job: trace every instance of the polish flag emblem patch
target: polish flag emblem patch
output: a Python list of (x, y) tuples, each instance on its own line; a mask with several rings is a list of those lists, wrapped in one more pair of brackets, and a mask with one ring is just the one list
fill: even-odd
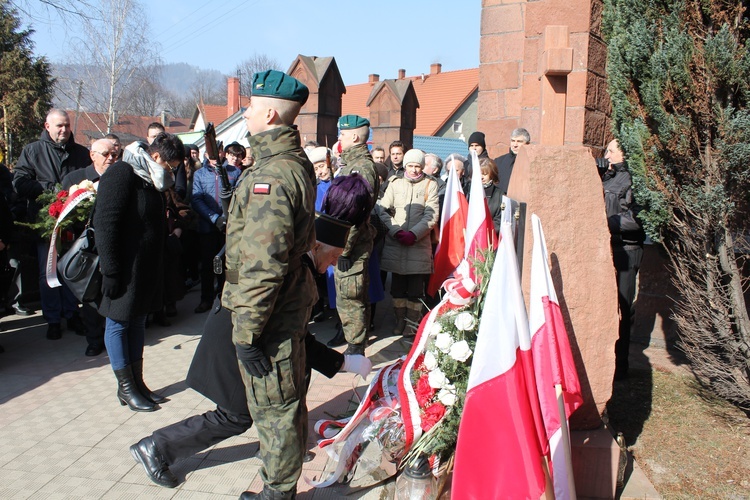
[(270, 194), (270, 188), (271, 190), (270, 184), (266, 183), (256, 183), (253, 187), (253, 194), (257, 194), (266, 195)]

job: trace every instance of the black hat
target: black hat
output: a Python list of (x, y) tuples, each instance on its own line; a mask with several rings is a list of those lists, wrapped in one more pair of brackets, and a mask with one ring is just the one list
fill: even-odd
[(234, 141), (223, 148), (225, 153), (228, 152), (228, 149), (233, 146), (236, 146), (244, 150), (244, 146), (243, 146), (236, 141)]
[(486, 149), (485, 134), (479, 131), (474, 131), (469, 137), (467, 144), (470, 145), (475, 143), (479, 145), (484, 149)]
[(345, 247), (351, 225), (343, 220), (321, 213), (316, 213), (315, 225), (316, 235), (316, 240), (334, 247), (341, 248)]

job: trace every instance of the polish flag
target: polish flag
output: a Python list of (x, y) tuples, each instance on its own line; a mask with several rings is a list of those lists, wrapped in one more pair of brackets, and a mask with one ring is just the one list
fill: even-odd
[(468, 259), (470, 257), (476, 258), (478, 251), (491, 247), (496, 248), (497, 242), (492, 219), (486, 199), (481, 179), (481, 171), (477, 154), (472, 149), (471, 153), (472, 173), (469, 196), (466, 228), (464, 257)]
[(466, 225), (468, 205), (455, 169), (450, 169), (446, 187), (446, 195), (443, 206), (441, 217), (439, 240), (434, 259), (434, 271), (430, 278), (427, 291), (430, 296), (434, 296), (442, 284), (456, 269), (464, 256), (464, 230)]
[(534, 376), (528, 320), (522, 294), (518, 266), (509, 224), (503, 224), (500, 244), (486, 293), (458, 436), (451, 496), (456, 499), (515, 498), (540, 498), (545, 489), (544, 455), (543, 445), (546, 441)]
[(549, 449), (553, 481), (556, 499), (564, 499), (575, 498), (575, 492), (570, 455), (570, 447), (567, 422), (569, 417), (583, 402), (579, 381), (560, 307), (552, 280), (548, 263), (548, 253), (540, 219), (533, 213), (531, 219), (534, 241), (532, 255), (529, 318), (529, 328), (532, 333), (532, 350), (537, 388)]

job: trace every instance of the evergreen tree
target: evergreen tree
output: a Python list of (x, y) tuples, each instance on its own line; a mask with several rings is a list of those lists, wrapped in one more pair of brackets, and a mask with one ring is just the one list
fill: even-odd
[(608, 46), (608, 78), (614, 133), (625, 153), (632, 175), (636, 199), (645, 209), (639, 214), (651, 239), (663, 242), (670, 258), (675, 283), (680, 293), (673, 314), (680, 332), (680, 345), (689, 357), (696, 376), (706, 387), (750, 411), (750, 324), (745, 296), (749, 253), (750, 133), (750, 40), (744, 2), (715, 0), (605, 0), (603, 30)]
[(44, 57), (36, 58), (33, 54), (33, 43), (30, 37), (33, 31), (20, 29), (21, 24), (17, 13), (6, 0), (0, 0), (0, 119), (2, 126), (0, 137), (0, 148), (6, 152), (6, 163), (11, 163), (20, 153), (24, 145), (37, 139), (44, 122), (45, 116), (51, 105), (53, 81), (48, 63)]

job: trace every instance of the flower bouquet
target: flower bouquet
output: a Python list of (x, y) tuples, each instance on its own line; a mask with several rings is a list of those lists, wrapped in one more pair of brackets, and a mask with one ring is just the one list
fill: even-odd
[[(56, 229), (65, 230), (76, 224), (84, 224), (88, 221), (94, 202), (95, 184), (88, 180), (84, 180), (80, 184), (74, 185), (68, 190), (62, 190), (60, 185), (56, 186), (54, 191), (45, 191), (35, 201), (42, 207), (39, 211), (36, 221), (31, 223), (18, 223), (32, 229), (44, 238), (50, 238)], [(74, 199), (79, 201), (73, 203)]]
[(349, 478), (363, 447), (369, 444), (377, 445), (382, 451), (384, 460), (398, 465), (399, 469), (412, 464), (424, 456), (429, 457), (431, 467), (437, 476), (449, 471), (456, 446), (459, 428), (487, 282), (494, 262), (494, 252), (489, 250), (474, 262), (475, 279), (457, 277), (444, 282), (445, 295), (442, 300), (422, 321), (409, 354), (380, 370), (371, 382), (354, 416), (337, 421), (319, 421), (315, 430), (328, 429), (329, 433), (319, 432), (323, 438), (319, 444), (333, 460), (336, 470), (328, 479), (319, 482), (307, 481), (314, 486), (323, 487)]

